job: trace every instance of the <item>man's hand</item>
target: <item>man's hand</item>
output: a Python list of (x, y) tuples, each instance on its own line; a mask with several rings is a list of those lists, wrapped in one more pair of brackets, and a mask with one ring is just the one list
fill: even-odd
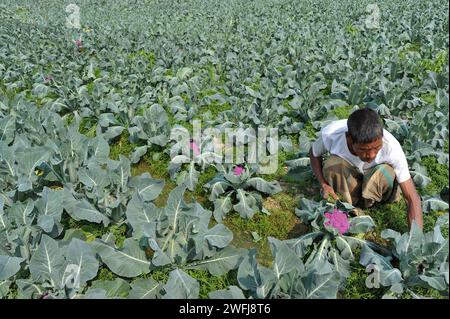
[(327, 200), (330, 195), (332, 196), (334, 200), (338, 200), (338, 197), (331, 186), (327, 184), (323, 183), (321, 187), (321, 193), (324, 199)]
[(319, 182), (321, 186), (321, 193), (324, 199), (327, 200), (330, 195), (335, 199), (333, 200), (338, 200), (338, 197), (331, 186), (328, 184), (323, 175), (322, 170), (322, 157), (316, 157), (313, 155), (312, 148), (311, 148), (309, 156), (310, 156), (311, 167), (314, 174)]

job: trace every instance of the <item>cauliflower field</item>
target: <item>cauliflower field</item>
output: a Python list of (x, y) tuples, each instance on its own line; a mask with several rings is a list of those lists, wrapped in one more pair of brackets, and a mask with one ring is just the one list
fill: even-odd
[[(0, 298), (303, 298), (448, 298), (448, 199), (449, 38), (448, 21), (449, 2), (434, 0), (333, 1), (329, 0), (270, 0), (250, 1), (188, 0), (58, 1), (4, 0), (0, 3)], [(405, 200), (366, 209), (363, 216), (349, 217), (352, 206), (339, 201), (333, 203), (320, 200), (319, 187), (312, 174), (307, 153), (321, 128), (361, 107), (370, 107), (382, 117), (386, 128), (399, 140), (405, 152), (414, 182), (421, 196), (424, 214), (424, 231), (407, 224)], [(269, 154), (276, 155), (275, 168), (268, 173), (262, 157), (255, 163), (250, 160), (250, 141), (257, 138), (252, 132), (263, 127), (277, 129), (277, 150), (263, 144)], [(207, 133), (209, 129), (235, 139), (247, 152), (228, 163), (216, 163), (217, 150), (230, 146)], [(194, 132), (201, 122), (200, 137)], [(187, 149), (190, 157), (179, 153)]]

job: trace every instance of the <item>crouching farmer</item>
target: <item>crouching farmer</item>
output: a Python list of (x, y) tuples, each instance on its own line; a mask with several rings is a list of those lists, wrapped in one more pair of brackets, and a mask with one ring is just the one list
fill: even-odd
[[(365, 108), (353, 112), (347, 120), (340, 120), (333, 122), (322, 129), (317, 140), (313, 144), (310, 152), (310, 156), (312, 169), (321, 186), (321, 193), (326, 200), (330, 194), (335, 200), (340, 193), (340, 199), (351, 204), (356, 207), (365, 208), (371, 207), (375, 202), (395, 202), (399, 200), (402, 193), (407, 203), (408, 223), (410, 228), (413, 220), (423, 229), (421, 201), (410, 175), (406, 158), (401, 146), (394, 136), (384, 129), (381, 119), (375, 111)], [(330, 155), (323, 163), (322, 156), (329, 151)]]

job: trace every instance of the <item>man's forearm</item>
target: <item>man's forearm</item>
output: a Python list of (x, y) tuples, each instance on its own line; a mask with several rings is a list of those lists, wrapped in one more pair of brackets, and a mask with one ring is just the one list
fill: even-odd
[(420, 197), (416, 189), (412, 179), (411, 178), (399, 184), (405, 200), (407, 204), (408, 223), (410, 230), (413, 222), (414, 220), (418, 226), (423, 230), (423, 222), (422, 209), (421, 205), (422, 205)]
[(313, 153), (312, 155), (312, 150), (310, 150), (309, 156), (312, 170), (318, 181), (321, 186), (324, 184), (328, 184), (325, 179), (323, 175), (322, 168), (322, 157), (314, 157)]
[(420, 198), (419, 198), (417, 194), (417, 197), (409, 200), (407, 201), (407, 205), (408, 221), (409, 227), (410, 229), (413, 222), (414, 220), (418, 226), (422, 229), (423, 229), (423, 216)]

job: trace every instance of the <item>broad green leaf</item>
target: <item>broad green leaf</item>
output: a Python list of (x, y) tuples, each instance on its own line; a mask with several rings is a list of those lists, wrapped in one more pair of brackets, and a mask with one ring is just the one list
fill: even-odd
[(258, 177), (253, 177), (255, 178), (250, 178), (247, 182), (248, 185), (255, 188), (257, 190), (266, 194), (271, 195), (275, 194), (282, 191), (281, 187), (277, 181), (272, 182), (268, 182), (266, 181), (262, 178)]
[(50, 155), (48, 149), (41, 147), (40, 148), (26, 149), (16, 151), (17, 159), (20, 159), (20, 164), (18, 167), (18, 173), (20, 174), (18, 186), (18, 189), (21, 193), (32, 189), (32, 184), (36, 181), (38, 177), (35, 172), (35, 168), (42, 163), (48, 161)]
[(18, 279), (16, 282), (18, 289), (17, 299), (37, 299), (42, 297), (45, 291), (45, 290), (40, 284), (36, 283), (29, 279)]
[(402, 235), (396, 244), (396, 253), (401, 257), (411, 253), (415, 252), (419, 249), (423, 242), (424, 238), (423, 234), (419, 227), (415, 221), (412, 222), (411, 228), (409, 232)]
[(67, 264), (65, 270), (63, 280), (63, 284), (70, 288), (79, 288), (84, 285), (90, 280), (96, 277), (98, 270), (99, 264), (90, 246), (83, 241), (73, 237), (68, 247), (66, 256)]
[(110, 152), (110, 147), (108, 143), (103, 137), (102, 135), (97, 135), (94, 139), (90, 140), (90, 146), (92, 150), (92, 156), (96, 158), (100, 163), (106, 163)]
[(319, 275), (312, 272), (304, 279), (305, 294), (304, 297), (306, 299), (336, 299), (338, 290), (340, 283), (340, 278), (337, 273), (333, 272), (326, 274)]
[(165, 184), (164, 180), (154, 179), (151, 177), (149, 173), (145, 173), (138, 177), (134, 177), (130, 180), (129, 185), (130, 187), (135, 188), (137, 192), (142, 199), (147, 202), (151, 201), (157, 198), (163, 189)]
[(350, 265), (350, 261), (347, 259), (345, 259), (340, 255), (338, 250), (334, 249), (330, 252), (330, 261), (333, 265), (334, 269), (341, 277), (346, 278), (350, 277), (351, 273)]
[(213, 179), (213, 180), (204, 186), (210, 189), (209, 201), (214, 201), (228, 189), (231, 185), (230, 183), (222, 179)]
[(0, 255), (0, 280), (5, 280), (10, 278), (20, 271), (21, 267), (20, 265), (24, 260), (23, 258), (15, 257)]
[(422, 201), (422, 208), (424, 212), (439, 211), (444, 211), (449, 209), (449, 204), (446, 202), (437, 197), (424, 197)]
[(354, 234), (365, 233), (370, 231), (374, 229), (375, 228), (375, 224), (373, 220), (370, 216), (359, 216), (350, 219), (350, 225), (349, 232)]
[(32, 199), (27, 199), (26, 202), (21, 202), (17, 201), (10, 207), (8, 211), (8, 215), (9, 215), (11, 220), (14, 219), (16, 225), (31, 226), (35, 218), (34, 210), (35, 204)]
[(233, 234), (227, 227), (222, 224), (218, 224), (208, 230), (205, 235), (204, 238), (210, 245), (219, 248), (223, 248), (227, 246), (232, 240), (233, 238)]
[(226, 289), (219, 290), (213, 291), (208, 293), (208, 297), (211, 299), (245, 299), (245, 297), (242, 291), (239, 287), (235, 286), (230, 286)]
[(192, 162), (189, 165), (188, 170), (183, 172), (179, 175), (179, 179), (178, 183), (180, 184), (182, 183), (191, 191), (195, 191), (195, 188), (198, 182), (198, 177), (199, 179), (200, 173), (195, 168), (195, 164), (196, 163)]
[(123, 249), (117, 249), (97, 240), (91, 243), (94, 249), (99, 255), (103, 263), (105, 263), (111, 271), (120, 276), (129, 278), (148, 273), (150, 270), (150, 263), (147, 259), (144, 251), (139, 246), (138, 242), (132, 238), (125, 239)]
[(0, 298), (3, 298), (7, 296), (12, 282), (8, 280), (0, 280)]
[(214, 200), (214, 212), (213, 212), (215, 220), (220, 223), (224, 218), (231, 210), (233, 207), (230, 196), (225, 197)]
[(89, 289), (83, 297), (85, 299), (105, 299), (107, 298), (107, 294), (106, 290), (100, 288), (96, 288), (94, 289)]
[(101, 289), (105, 291), (107, 298), (119, 297), (124, 298), (128, 297), (130, 290), (130, 286), (126, 280), (120, 278), (116, 278), (113, 280), (100, 280), (94, 281), (88, 290), (87, 295), (91, 291), (95, 289)]
[(176, 76), (181, 80), (183, 80), (187, 78), (193, 71), (193, 69), (188, 67), (183, 67), (177, 71)]
[(156, 281), (151, 278), (145, 279), (139, 278), (131, 283), (131, 290), (128, 297), (130, 299), (155, 299), (160, 297), (160, 292), (162, 288), (160, 284)]
[(144, 203), (138, 196), (134, 195), (127, 205), (126, 214), (127, 220), (133, 229), (133, 234), (138, 234), (142, 232), (145, 224), (150, 223), (156, 219), (161, 213), (161, 208), (156, 207), (152, 202)]
[(312, 232), (299, 236), (298, 238), (286, 240), (284, 241), (288, 246), (289, 247), (294, 250), (297, 255), (301, 258), (305, 256), (313, 242), (317, 237), (321, 235), (321, 232)]
[(88, 168), (82, 168), (77, 172), (79, 181), (85, 185), (88, 190), (102, 189), (108, 186), (109, 184), (108, 174), (106, 170), (101, 169), (101, 168), (97, 163), (93, 164), (89, 163)]
[(147, 153), (148, 149), (148, 146), (140, 146), (139, 148), (138, 146), (132, 154), (131, 157), (131, 163), (135, 164), (139, 162), (142, 157), (143, 156)]
[(364, 245), (361, 250), (360, 259), (360, 263), (364, 266), (375, 275), (379, 283), (384, 286), (391, 286), (395, 284), (399, 283), (403, 281), (402, 274), (399, 269), (394, 268), (390, 262), (387, 258), (378, 254), (366, 245)]
[(247, 251), (244, 249), (240, 249), (236, 248), (229, 246), (231, 247), (227, 247), (212, 257), (188, 265), (188, 268), (199, 269), (205, 269), (209, 271), (212, 275), (216, 276), (220, 276), (228, 272), (233, 269), (237, 268), (240, 262)]
[(278, 279), (284, 274), (288, 273), (295, 268), (303, 267), (302, 262), (286, 243), (278, 240), (272, 237), (268, 237), (268, 240), (271, 246), (272, 256), (274, 256), (274, 261), (272, 265), (272, 269), (273, 269)]
[(199, 295), (199, 283), (193, 278), (188, 275), (182, 270), (177, 269), (170, 272), (168, 281), (166, 285), (164, 285), (164, 289), (166, 293), (163, 297), (165, 299), (197, 299)]
[(432, 277), (424, 275), (420, 275), (419, 278), (424, 281), (431, 287), (439, 291), (443, 291), (448, 289), (448, 283), (446, 283), (446, 281), (444, 277)]
[(63, 209), (63, 198), (60, 191), (56, 191), (45, 187), (44, 188), (41, 194), (41, 198), (35, 202), (35, 206), (38, 212), (38, 225), (47, 233), (51, 232), (54, 226), (55, 222), (60, 222)]
[(11, 143), (14, 139), (16, 124), (16, 122), (14, 116), (10, 115), (11, 116), (7, 116), (0, 119), (0, 141), (3, 141), (6, 145)]
[(71, 217), (76, 220), (84, 220), (95, 223), (103, 223), (106, 227), (109, 223), (109, 218), (102, 214), (85, 199), (80, 201), (75, 199), (73, 195), (67, 190), (62, 193), (63, 198), (64, 208)]
[(288, 167), (289, 169), (293, 169), (299, 167), (304, 167), (309, 165), (310, 163), (310, 158), (308, 157), (301, 157), (293, 160), (289, 160), (285, 161), (285, 163)]
[(420, 188), (424, 188), (425, 187), (431, 182), (431, 178), (428, 177), (428, 173), (426, 168), (422, 166), (417, 163), (416, 162), (413, 166), (413, 171), (411, 171), (413, 178), (414, 183)]
[(382, 231), (380, 235), (381, 235), (382, 238), (387, 239), (391, 239), (396, 243), (397, 243), (401, 236), (401, 234), (393, 230), (389, 229), (386, 229)]
[(186, 187), (185, 185), (180, 185), (170, 192), (166, 207), (165, 206), (164, 211), (168, 219), (169, 226), (171, 227), (173, 231), (176, 231), (179, 220), (182, 217), (183, 213), (188, 207), (183, 198), (183, 195), (185, 191)]
[(254, 214), (258, 211), (257, 202), (255, 198), (252, 194), (245, 191), (241, 189), (238, 189), (236, 195), (237, 193), (238, 204), (237, 204), (233, 206), (234, 210), (238, 212), (242, 218), (252, 218)]
[(61, 250), (58, 246), (57, 241), (44, 234), (37, 249), (30, 260), (29, 267), (32, 278), (36, 281), (39, 282), (49, 281), (54, 287), (59, 287), (60, 285), (64, 270), (65, 261)]
[(262, 266), (258, 265), (256, 259), (256, 250), (252, 249), (239, 265), (238, 272), (238, 280), (239, 284), (242, 288), (246, 290), (250, 290), (256, 297), (261, 298), (266, 298), (275, 284), (277, 280), (277, 278), (275, 274), (272, 270)]

